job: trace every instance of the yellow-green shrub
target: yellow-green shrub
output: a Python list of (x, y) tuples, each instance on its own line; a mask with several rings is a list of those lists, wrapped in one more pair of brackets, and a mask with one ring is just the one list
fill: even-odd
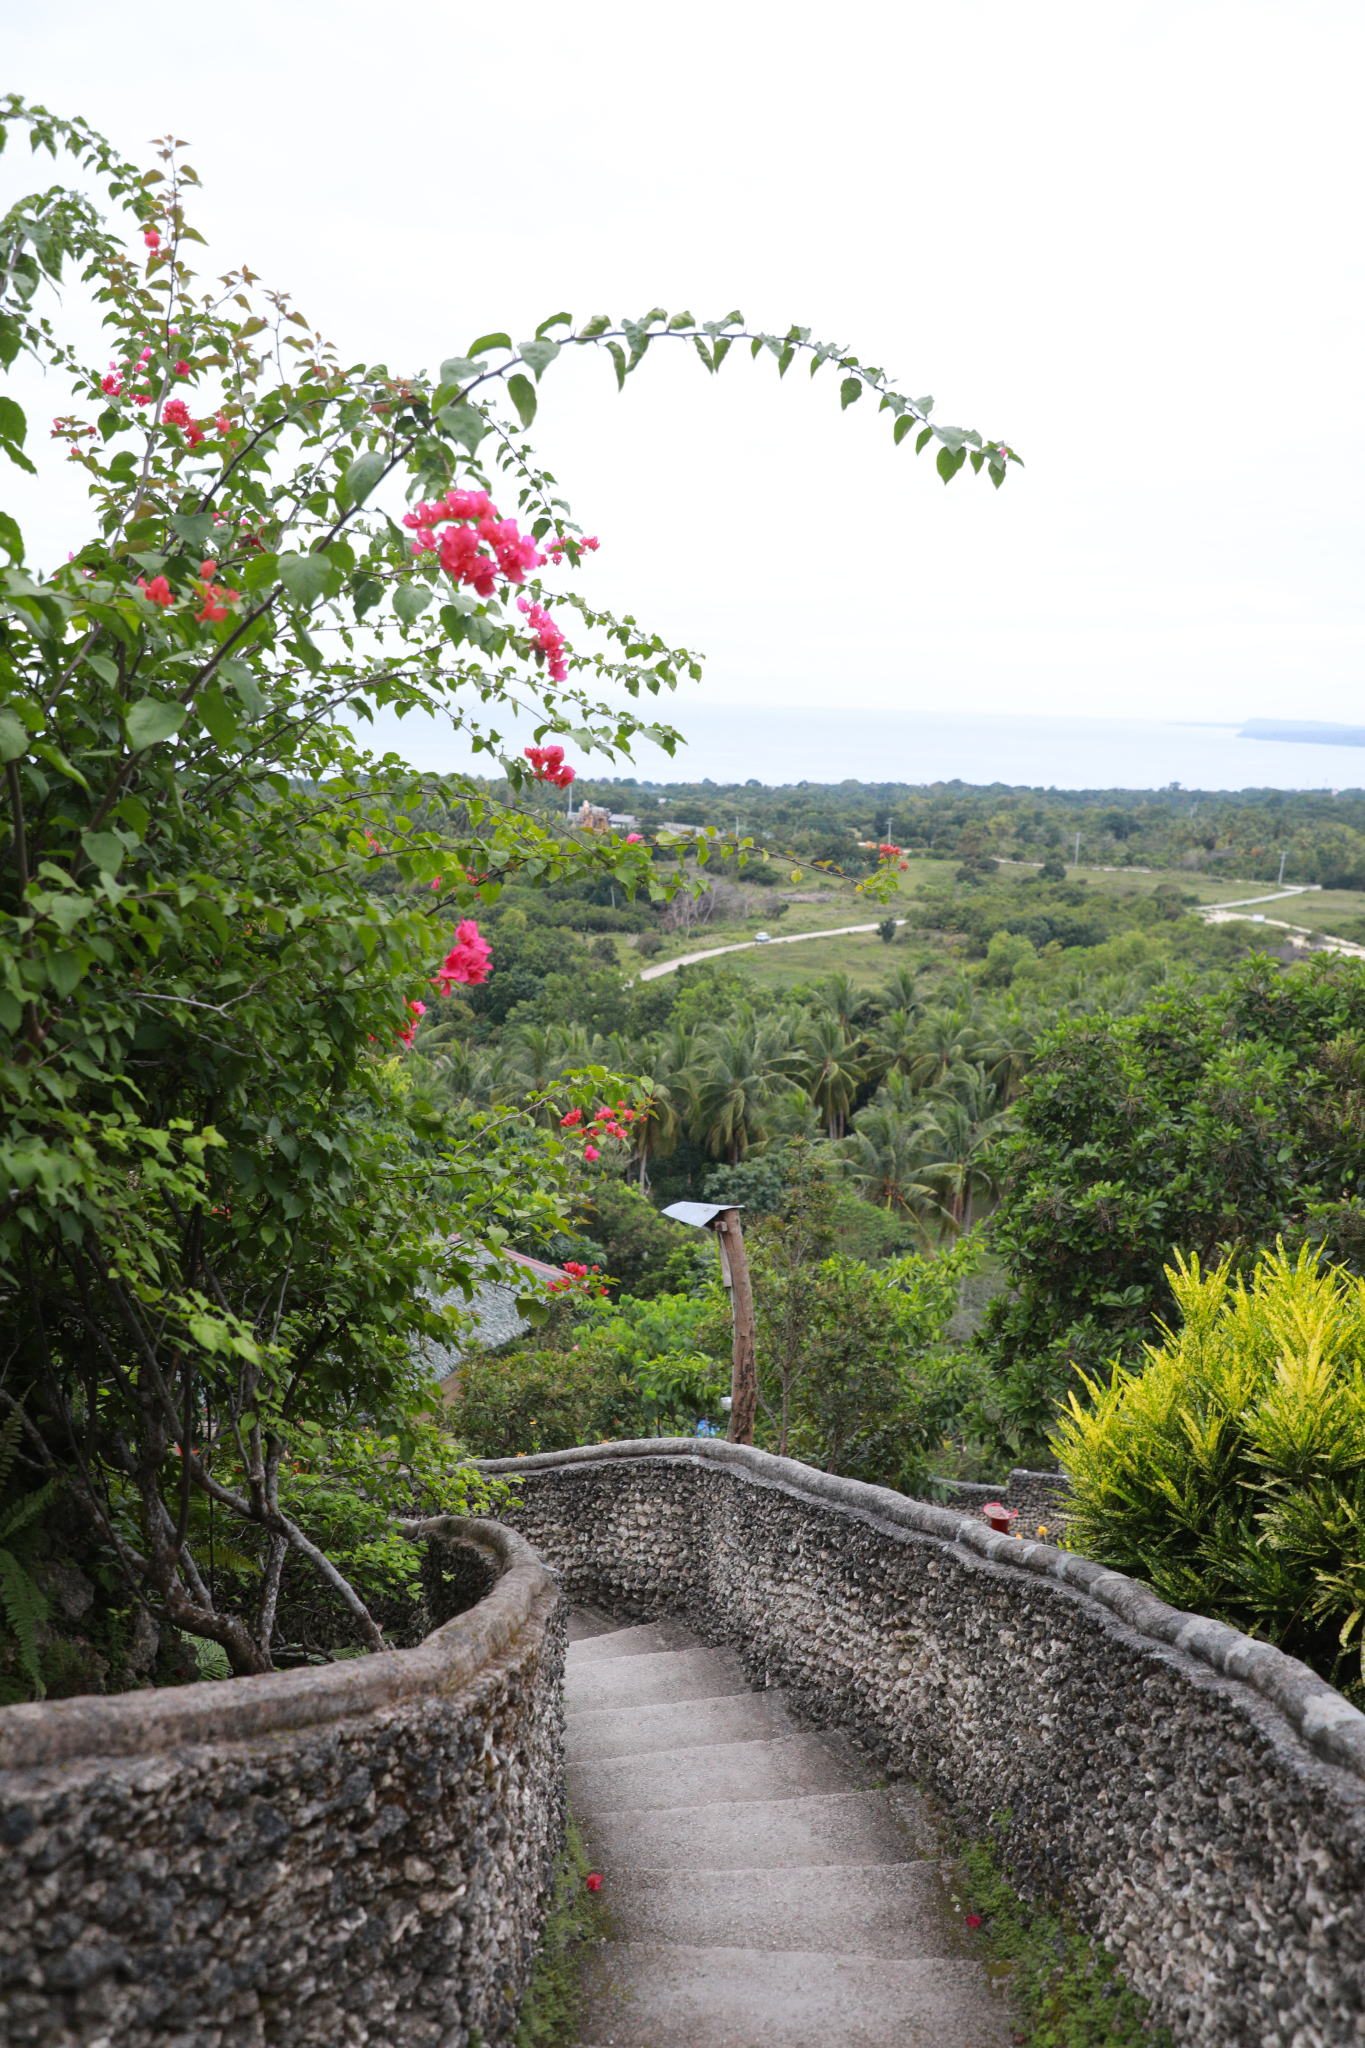
[(1360, 1682), (1365, 1598), (1365, 1282), (1322, 1263), (1310, 1248), (1291, 1261), (1282, 1248), (1260, 1260), (1249, 1286), (1233, 1280), (1226, 1264), (1205, 1275), (1194, 1258), (1167, 1271), (1181, 1319), (1138, 1371), (1114, 1370), (1110, 1383), (1086, 1380), (1088, 1408), (1072, 1395), (1053, 1442), (1074, 1489), (1073, 1541), (1090, 1556), (1143, 1579), (1175, 1606), (1209, 1614), (1280, 1645), (1336, 1683)]

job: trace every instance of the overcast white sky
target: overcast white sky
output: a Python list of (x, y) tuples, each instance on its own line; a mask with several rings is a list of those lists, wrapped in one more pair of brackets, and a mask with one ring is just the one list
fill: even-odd
[[(576, 353), (548, 373), (534, 435), (602, 551), (583, 572), (588, 591), (710, 657), (698, 702), (1216, 719), (1277, 715), (1365, 721), (1362, 673), (1361, 80), (1365, 22), (1359, 5), (1040, 0), (815, 8), (728, 0), (671, 7), (534, 0), (483, 10), (255, 0), (129, 22), (83, 0), (8, 21), (3, 83), (97, 124), (131, 155), (168, 127), (187, 139), (206, 190), (198, 217), (220, 265), (243, 260), (287, 289), (348, 358), (427, 368), (492, 327), (523, 334), (552, 311), (639, 313), (655, 303), (780, 328), (796, 320), (888, 367), (909, 394), (934, 393), (938, 418), (1008, 438), (1028, 462), (998, 494), (965, 471), (947, 490), (866, 402), (840, 417), (836, 383), (733, 357), (715, 384), (682, 349), (656, 350), (618, 398), (606, 361)], [(41, 558), (56, 544), (52, 495), (24, 512)], [(38, 182), (15, 142), (0, 160), (0, 193)]]

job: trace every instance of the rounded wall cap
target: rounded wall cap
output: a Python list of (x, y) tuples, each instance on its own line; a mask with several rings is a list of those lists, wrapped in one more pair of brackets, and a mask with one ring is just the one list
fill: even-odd
[(513, 1648), (529, 1625), (544, 1626), (559, 1597), (559, 1581), (522, 1536), (494, 1520), (449, 1516), (398, 1524), (413, 1542), (441, 1538), (475, 1547), (494, 1564), (499, 1578), (483, 1599), (412, 1648), (347, 1659), (334, 1664), (182, 1686), (0, 1707), (0, 1770), (33, 1768), (89, 1758), (140, 1755), (198, 1743), (232, 1743), (300, 1729), (404, 1704), (425, 1696), (458, 1694), (493, 1660)]
[(724, 1468), (735, 1477), (774, 1486), (813, 1503), (870, 1517), (978, 1554), (994, 1565), (1050, 1579), (1103, 1605), (1134, 1631), (1256, 1692), (1278, 1710), (1315, 1754), (1365, 1782), (1365, 1716), (1300, 1660), (1212, 1619), (1175, 1610), (1133, 1579), (1090, 1560), (1045, 1544), (996, 1534), (977, 1516), (911, 1499), (892, 1490), (832, 1475), (745, 1445), (691, 1437), (611, 1442), (511, 1459), (477, 1461), (479, 1470), (492, 1474), (532, 1474), (671, 1459)]

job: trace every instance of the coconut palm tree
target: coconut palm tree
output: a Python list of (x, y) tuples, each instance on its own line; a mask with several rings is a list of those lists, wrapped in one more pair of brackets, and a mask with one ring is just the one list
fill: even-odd
[(799, 1046), (805, 1062), (805, 1084), (810, 1097), (823, 1114), (830, 1139), (840, 1139), (864, 1074), (856, 1040), (850, 1037), (837, 1016), (828, 1010), (811, 1017), (799, 1034)]
[(750, 1017), (711, 1026), (699, 1039), (691, 1091), (691, 1131), (713, 1156), (736, 1162), (764, 1135), (764, 1113), (778, 1087), (790, 1077), (792, 1056), (789, 1025), (781, 1017), (757, 1023)]
[(924, 1014), (915, 1030), (916, 1049), (907, 1070), (910, 1078), (922, 1088), (937, 1087), (958, 1065), (972, 1061), (982, 1036), (971, 1010), (960, 1005), (954, 1008), (937, 1008)]
[(836, 971), (824, 977), (816, 986), (816, 998), (819, 1005), (837, 1018), (845, 1033), (851, 1033), (851, 1018), (863, 1001), (862, 995), (846, 972)]
[(919, 1129), (924, 1148), (921, 1177), (936, 1193), (956, 1234), (971, 1228), (973, 1203), (977, 1197), (990, 1198), (998, 1189), (998, 1179), (990, 1155), (1003, 1119), (998, 1113), (979, 1118), (972, 1113), (975, 1106), (947, 1094), (935, 1101)]
[(689, 1110), (695, 1053), (693, 1036), (675, 1019), (657, 1041), (644, 1041), (630, 1067), (650, 1088), (648, 1106), (637, 1113), (632, 1132), (639, 1165), (639, 1188), (642, 1195), (647, 1191), (649, 1161), (674, 1152)]
[(944, 1217), (934, 1189), (921, 1173), (925, 1150), (920, 1118), (900, 1113), (885, 1102), (876, 1102), (858, 1113), (841, 1150), (862, 1198), (912, 1222), (926, 1248), (932, 1243), (928, 1219)]
[(870, 1032), (867, 1043), (866, 1064), (868, 1072), (881, 1077), (894, 1073), (907, 1075), (914, 1065), (920, 1049), (916, 1037), (916, 1024), (913, 1014), (907, 1008), (897, 1008), (889, 1012)]
[(893, 1010), (902, 1010), (913, 1019), (918, 1016), (924, 1006), (922, 996), (923, 970), (899, 962), (886, 977), (883, 985)]

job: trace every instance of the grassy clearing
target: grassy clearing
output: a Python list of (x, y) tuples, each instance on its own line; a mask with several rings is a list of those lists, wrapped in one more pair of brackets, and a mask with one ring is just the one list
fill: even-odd
[[(662, 951), (649, 957), (650, 967), (694, 953), (752, 943), (758, 930), (767, 930), (775, 941), (855, 923), (875, 923), (888, 914), (909, 920), (890, 950), (874, 932), (833, 936), (809, 947), (780, 945), (721, 957), (764, 987), (781, 991), (833, 972), (848, 973), (859, 986), (878, 986), (891, 962), (903, 960), (908, 942), (931, 963), (952, 964), (953, 954), (942, 935), (914, 931), (914, 904), (922, 888), (969, 897), (973, 885), (956, 882), (952, 863), (912, 859), (905, 874), (897, 876), (899, 897), (884, 907), (849, 879), (806, 873), (800, 884), (778, 889), (751, 919), (711, 924), (687, 934), (670, 934)], [(1202, 903), (1214, 905), (1274, 892), (1274, 884), (1166, 870), (1114, 870), (1083, 866), (1066, 870), (1068, 877), (1107, 897), (1132, 898), (1173, 886)], [(1263, 913), (1305, 927), (1365, 939), (1365, 892), (1321, 891), (1286, 897)], [(644, 963), (628, 938), (617, 940), (619, 962), (626, 973)], [(1033, 869), (1007, 864), (1000, 869), (1001, 879), (1024, 879)], [(818, 897), (812, 902), (782, 902), (797, 893)]]

